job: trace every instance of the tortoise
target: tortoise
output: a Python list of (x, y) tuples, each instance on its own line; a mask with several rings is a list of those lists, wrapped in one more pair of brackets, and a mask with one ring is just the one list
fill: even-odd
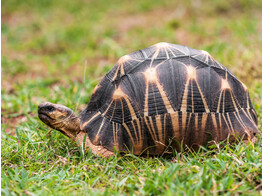
[(89, 104), (78, 116), (70, 109), (62, 105), (45, 102), (39, 105), (38, 110), (39, 118), (50, 127), (59, 131), (81, 145), (89, 146), (94, 154), (106, 157), (112, 156), (115, 150), (120, 152), (131, 153), (138, 155), (146, 153), (150, 155), (161, 155), (173, 149), (179, 151), (187, 146), (194, 149), (204, 145), (211, 141), (219, 142), (227, 139), (231, 142), (236, 142), (238, 138), (246, 140), (252, 139), (258, 131), (257, 124), (257, 114), (251, 103), (247, 87), (224, 66), (217, 61), (206, 51), (193, 49), (185, 46), (162, 42), (152, 46), (121, 57), (113, 68), (106, 74), (98, 85), (94, 89)]

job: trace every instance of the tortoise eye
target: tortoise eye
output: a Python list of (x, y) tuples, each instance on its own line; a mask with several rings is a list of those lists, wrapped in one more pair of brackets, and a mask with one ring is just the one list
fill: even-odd
[(50, 112), (54, 111), (56, 109), (52, 106), (47, 106), (46, 109)]

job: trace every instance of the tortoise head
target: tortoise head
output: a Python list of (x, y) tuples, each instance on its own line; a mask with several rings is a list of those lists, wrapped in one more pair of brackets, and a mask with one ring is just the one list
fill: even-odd
[(38, 107), (38, 115), (41, 121), (42, 121), (48, 126), (61, 132), (65, 135), (73, 139), (74, 139), (76, 135), (80, 130), (80, 121), (79, 119), (73, 111), (65, 106), (59, 104), (55, 104), (48, 102), (43, 102), (45, 103), (41, 103)]

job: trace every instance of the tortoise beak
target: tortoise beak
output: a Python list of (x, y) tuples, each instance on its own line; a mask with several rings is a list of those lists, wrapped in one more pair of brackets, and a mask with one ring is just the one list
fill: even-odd
[(49, 102), (44, 102), (42, 103), (38, 106), (38, 115), (39, 117), (44, 123), (49, 124), (49, 122), (54, 120), (56, 119), (51, 118), (51, 116), (49, 114), (54, 111), (56, 110), (54, 106), (55, 105)]

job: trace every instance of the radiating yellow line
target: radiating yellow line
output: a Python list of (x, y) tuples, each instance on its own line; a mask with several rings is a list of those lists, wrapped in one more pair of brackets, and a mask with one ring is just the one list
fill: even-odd
[(153, 133), (155, 137), (155, 141), (157, 141), (158, 140), (155, 129), (154, 124), (152, 120), (152, 118), (153, 117), (149, 116), (150, 125), (151, 125)]
[(182, 135), (184, 138), (185, 134), (184, 136), (185, 133), (186, 125), (187, 113), (185, 112), (184, 114), (183, 112), (181, 113), (182, 117)]
[(231, 128), (231, 132), (234, 133), (234, 131), (231, 120), (229, 116), (229, 113), (225, 113), (227, 114), (228, 121)]
[(244, 128), (244, 132), (248, 135), (249, 138), (250, 136), (250, 132), (249, 134), (248, 129), (242, 119), (239, 113), (239, 111), (235, 112), (238, 114), (239, 122), (243, 123), (242, 124), (242, 127), (246, 127)]
[(142, 132), (140, 123), (139, 119), (136, 119), (137, 124), (139, 133), (139, 137), (141, 141), (142, 144)]
[(174, 133), (175, 139), (179, 141), (180, 143), (179, 138), (180, 140), (179, 125), (179, 116), (178, 112), (176, 112), (171, 114), (170, 114), (172, 125), (172, 126)]
[(250, 120), (252, 124), (256, 127), (256, 125), (254, 121), (248, 117), (248, 115), (244, 109), (242, 109), (242, 110), (246, 117)]
[(207, 104), (204, 96), (200, 88), (197, 80), (195, 80), (196, 83), (201, 96), (202, 101), (204, 104), (205, 109), (206, 113), (210, 113), (210, 111)]
[(149, 84), (150, 83), (146, 82), (145, 96), (144, 111), (144, 116), (148, 116), (148, 100), (149, 88)]
[(220, 91), (219, 100), (218, 100), (217, 113), (219, 113), (221, 102), (221, 98), (223, 91)]
[(195, 131), (196, 129), (195, 134), (197, 135), (196, 138), (199, 138), (199, 134), (198, 121), (198, 113), (195, 113)]
[(128, 127), (124, 122), (123, 125), (125, 128), (132, 142), (133, 146), (135, 145), (135, 142), (133, 137), (131, 133), (129, 128)]
[(190, 125), (191, 117), (192, 113), (189, 113), (189, 117), (188, 120), (189, 118), (186, 128), (187, 126), (186, 130), (188, 130)]
[(160, 49), (158, 48), (152, 57), (150, 65), (151, 68), (152, 66), (152, 65), (156, 57), (158, 56), (159, 52)]
[(114, 81), (116, 78), (117, 77), (120, 66), (119, 64), (117, 68), (117, 69), (112, 79)]
[(236, 105), (233, 94), (232, 93), (232, 92), (230, 88), (230, 92), (231, 98), (236, 112), (237, 111), (238, 111), (237, 105)]
[(110, 117), (110, 121), (112, 121), (114, 115), (116, 104), (116, 102), (113, 103), (115, 103), (114, 106), (111, 118)]
[(181, 108), (179, 109), (183, 112), (186, 112), (187, 110), (187, 101), (188, 93), (188, 89), (189, 81), (191, 80), (188, 79), (185, 85), (185, 89), (183, 94)]
[(167, 58), (169, 59), (169, 56), (166, 48), (164, 48)]
[(112, 100), (105, 111), (102, 115), (102, 116), (106, 116), (105, 115), (108, 111), (110, 107), (113, 102), (113, 100)]
[(135, 126), (133, 121), (131, 121), (132, 126), (135, 134), (136, 140), (136, 141), (140, 141), (139, 140), (136, 130)]
[(166, 115), (168, 114), (164, 114), (164, 127), (163, 134), (164, 132), (163, 137), (165, 141), (166, 138)]
[(157, 87), (159, 91), (162, 98), (164, 104), (168, 113), (170, 113), (174, 112), (174, 109), (173, 109), (169, 100), (162, 86), (157, 81)]
[(162, 143), (166, 143), (165, 142), (163, 139), (163, 131), (162, 133), (163, 129), (162, 131), (161, 115), (159, 115), (155, 117), (156, 120), (157, 130), (160, 142)]
[(222, 113), (225, 113), (225, 90), (223, 90), (223, 106)]
[(92, 118), (91, 118), (86, 122), (82, 124), (81, 125), (80, 127), (82, 131), (87, 124), (88, 124), (95, 118), (102, 113), (98, 112), (94, 115), (93, 116)]
[(134, 120), (136, 118), (136, 114), (131, 104), (130, 100), (126, 97), (124, 97), (124, 98), (127, 103), (127, 105), (129, 109), (129, 111), (131, 115), (132, 120)]
[(116, 139), (115, 134), (116, 130), (115, 129), (115, 124), (116, 123), (112, 122), (113, 132), (113, 136), (114, 142), (115, 144)]
[(227, 126), (228, 130), (231, 130), (224, 115), (222, 112), (222, 115)]
[(194, 113), (194, 101), (193, 88), (193, 82), (192, 81), (194, 80), (191, 80), (191, 94), (192, 108), (192, 113)]
[(176, 56), (171, 49), (172, 48), (168, 48), (170, 52), (171, 52), (174, 57), (176, 57)]
[(219, 120), (220, 132), (219, 136), (220, 135), (219, 141), (220, 139), (221, 141), (222, 129), (222, 124), (221, 113), (218, 113)]
[[(256, 119), (257, 117), (257, 115), (254, 109), (251, 110), (255, 117)], [(253, 119), (253, 118), (252, 117), (252, 119)]]
[(247, 108), (250, 108), (249, 100), (248, 91), (247, 94)]
[(103, 118), (103, 120), (96, 135), (93, 143), (96, 145), (97, 143), (98, 145), (99, 133), (100, 133), (105, 122), (105, 118)]
[(201, 128), (202, 132), (204, 132), (206, 125), (208, 114), (207, 113), (203, 113), (202, 116)]
[(219, 134), (216, 120), (215, 115), (215, 113), (211, 113), (211, 117), (213, 122), (213, 126), (214, 125), (217, 136), (217, 139), (219, 139)]
[(123, 117), (122, 122), (124, 122), (124, 110), (122, 100), (120, 99), (122, 111), (122, 119)]
[(236, 114), (236, 112), (233, 112), (234, 116), (235, 114), (236, 119), (245, 131), (246, 127), (244, 127), (244, 126)]
[(250, 111), (250, 109), (247, 109), (248, 114), (250, 118), (248, 118), (252, 121), (253, 121)]

